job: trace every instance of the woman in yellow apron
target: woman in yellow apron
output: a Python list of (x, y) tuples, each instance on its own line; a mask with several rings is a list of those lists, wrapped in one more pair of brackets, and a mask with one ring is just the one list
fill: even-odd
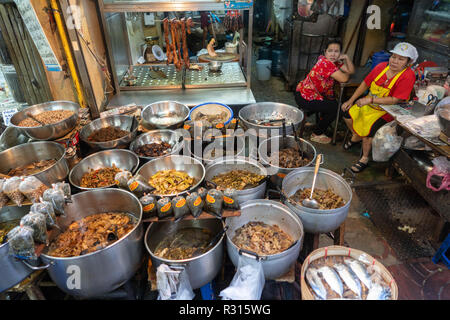
[[(373, 137), (378, 129), (388, 122), (394, 119), (378, 106), (381, 105), (394, 105), (404, 101), (408, 100), (414, 85), (415, 79), (415, 73), (410, 67), (417, 59), (418, 55), (415, 47), (408, 43), (398, 43), (391, 52), (392, 54), (388, 62), (381, 63), (376, 66), (363, 81), (349, 100), (342, 104), (342, 109), (344, 112), (344, 120), (349, 128), (353, 132), (351, 139), (344, 144), (344, 149), (348, 150), (353, 146), (362, 142), (363, 153), (361, 159), (350, 168), (353, 172), (358, 173), (362, 171), (368, 166)], [(368, 88), (370, 93), (366, 96), (358, 99)]]

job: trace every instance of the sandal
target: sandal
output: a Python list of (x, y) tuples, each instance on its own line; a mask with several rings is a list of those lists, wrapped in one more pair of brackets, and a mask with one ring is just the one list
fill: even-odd
[(356, 142), (352, 141), (351, 140), (350, 138), (343, 146), (344, 150), (348, 151), (349, 150), (354, 146), (360, 144), (362, 140)]
[[(350, 170), (355, 173), (359, 173), (363, 171), (364, 169), (368, 167), (368, 163), (364, 163), (360, 161), (359, 161), (351, 167)], [(356, 170), (352, 169), (354, 168), (358, 169)]]

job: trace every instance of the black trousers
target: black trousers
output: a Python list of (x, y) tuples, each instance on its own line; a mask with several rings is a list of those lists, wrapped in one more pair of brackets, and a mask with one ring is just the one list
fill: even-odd
[(325, 134), (328, 128), (335, 118), (336, 116), (338, 105), (338, 101), (325, 99), (322, 101), (318, 100), (314, 100), (310, 101), (306, 100), (301, 96), (300, 92), (296, 91), (294, 95), (296, 102), (299, 108), (306, 112), (311, 113), (315, 113), (319, 112), (321, 115), (319, 122), (313, 132), (317, 135)]

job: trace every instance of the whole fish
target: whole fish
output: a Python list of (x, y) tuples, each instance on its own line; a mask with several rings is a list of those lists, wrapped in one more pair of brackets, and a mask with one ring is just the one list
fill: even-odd
[(343, 264), (336, 264), (334, 267), (343, 281), (350, 289), (352, 291), (359, 297), (357, 298), (361, 298), (362, 293), (362, 289), (359, 281), (349, 267)]
[(327, 296), (327, 292), (320, 278), (316, 269), (312, 268), (308, 268), (306, 272), (306, 278), (309, 284), (315, 293), (318, 297), (324, 300), (326, 300)]
[(370, 277), (366, 269), (362, 263), (356, 260), (351, 259), (347, 259), (343, 262), (345, 262), (357, 276), (362, 283), (369, 289), (371, 288), (372, 284)]
[(384, 287), (378, 283), (374, 283), (369, 291), (368, 295), (366, 299), (367, 300), (386, 300), (390, 299), (391, 294), (389, 288)]
[(342, 297), (343, 291), (343, 285), (337, 273), (331, 268), (327, 266), (326, 266), (319, 268), (319, 271), (322, 275), (325, 280), (334, 292), (335, 291), (341, 297)]

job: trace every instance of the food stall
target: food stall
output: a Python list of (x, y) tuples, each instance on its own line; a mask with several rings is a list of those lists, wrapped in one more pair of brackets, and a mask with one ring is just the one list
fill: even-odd
[[(140, 40), (131, 38), (127, 28), (138, 29), (138, 22), (127, 17), (132, 16), (141, 18), (143, 12), (150, 13), (164, 12), (178, 16), (182, 15), (186, 12), (185, 19), (193, 18), (192, 29), (200, 25), (199, 20), (193, 15), (195, 11), (210, 11), (225, 12), (228, 1), (197, 1), (193, 0), (180, 2), (164, 1), (99, 1), (101, 19), (105, 33), (108, 54), (110, 58), (115, 90), (115, 95), (109, 102), (109, 106), (120, 106), (132, 103), (142, 106), (155, 102), (165, 100), (170, 96), (172, 101), (178, 101), (189, 106), (194, 106), (206, 101), (216, 101), (230, 106), (251, 104), (255, 102), (250, 86), (252, 59), (252, 40), (253, 6), (252, 1), (240, 2), (239, 14), (243, 15), (244, 11), (248, 12), (248, 26), (243, 26), (239, 31), (240, 37), (237, 54), (221, 53), (218, 57), (206, 59), (190, 59), (196, 67), (192, 68), (187, 67), (186, 62), (181, 69), (174, 64), (166, 64), (165, 60), (157, 64), (140, 64), (136, 62), (135, 56), (140, 54), (132, 43)], [(217, 72), (213, 72), (207, 62), (211, 60), (217, 60), (223, 64), (222, 69)], [(165, 35), (165, 26), (160, 35), (170, 42), (163, 51), (169, 56), (172, 47), (170, 44), (172, 36)], [(187, 33), (183, 30), (183, 42), (190, 32), (188, 27)], [(160, 24), (163, 19), (158, 20), (161, 15), (156, 15), (155, 23)], [(185, 47), (183, 54), (188, 54)], [(247, 41), (243, 38), (247, 34)], [(130, 83), (129, 78), (135, 80)]]

